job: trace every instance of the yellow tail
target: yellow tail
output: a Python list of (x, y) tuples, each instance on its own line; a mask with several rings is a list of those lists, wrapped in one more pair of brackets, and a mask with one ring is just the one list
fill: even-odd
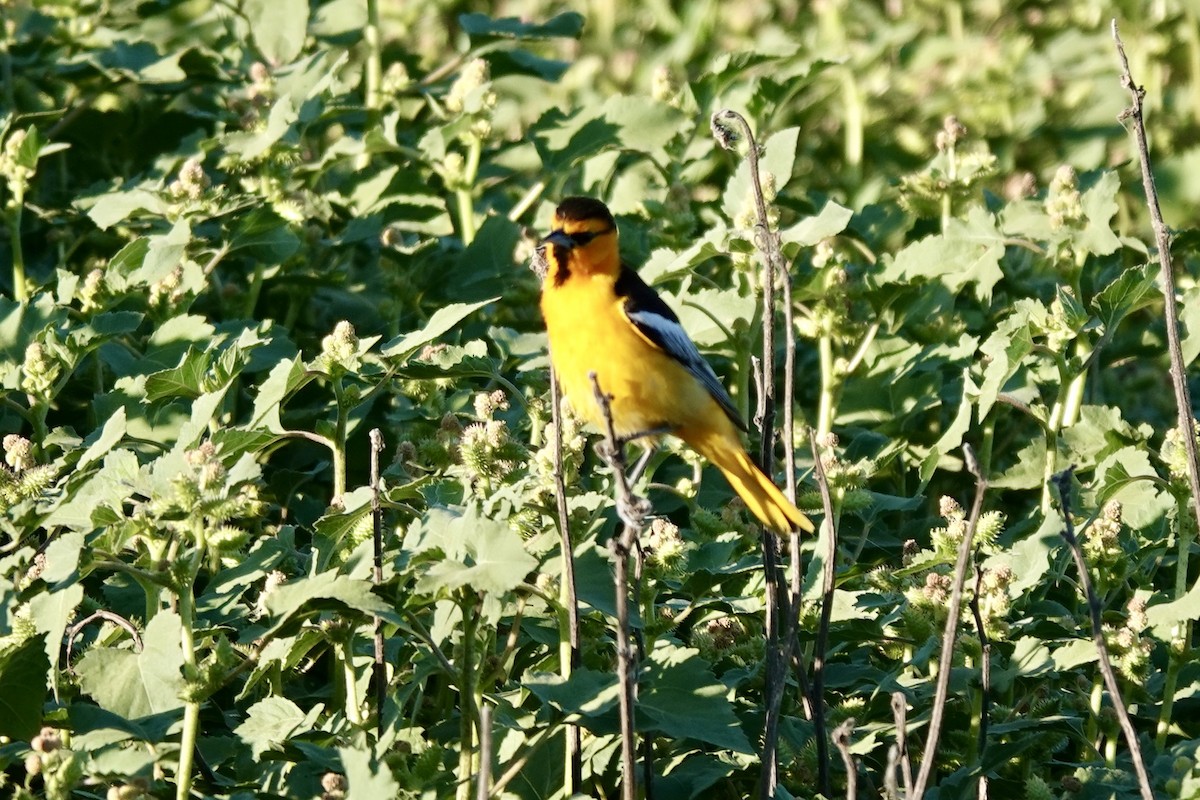
[(697, 440), (689, 438), (689, 444), (719, 468), (753, 514), (764, 524), (777, 532), (784, 533), (799, 529), (809, 533), (814, 532), (814, 526), (810, 519), (788, 500), (780, 490), (757, 466), (734, 436), (727, 437), (717, 434)]

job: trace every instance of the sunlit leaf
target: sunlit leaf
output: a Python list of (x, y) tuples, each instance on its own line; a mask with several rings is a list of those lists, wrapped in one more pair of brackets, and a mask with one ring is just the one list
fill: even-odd
[(250, 30), (259, 49), (268, 60), (277, 64), (288, 63), (300, 54), (304, 41), (309, 14), (309, 4), (303, 0), (245, 0), (242, 7), (248, 21)]
[(669, 736), (693, 739), (746, 754), (754, 752), (727, 697), (729, 689), (712, 676), (709, 665), (700, 658), (696, 650), (676, 647), (664, 643), (655, 648), (644, 668), (646, 687), (638, 696), (638, 709), (649, 717), (655, 727)]
[(180, 709), (185, 705), (180, 695), (184, 687), (182, 670), (184, 659), (181, 644), (181, 623), (178, 615), (170, 611), (160, 611), (147, 625), (142, 635), (143, 648), (141, 652), (110, 647), (95, 648), (88, 651), (76, 666), (83, 689), (104, 708), (128, 719), (134, 719), (156, 713)]

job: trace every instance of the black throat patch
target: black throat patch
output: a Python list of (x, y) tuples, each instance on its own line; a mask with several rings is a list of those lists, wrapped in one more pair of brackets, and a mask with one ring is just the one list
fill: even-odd
[(556, 288), (564, 284), (570, 276), (569, 261), (569, 249), (561, 245), (551, 243), (548, 247), (548, 254), (552, 272), (552, 279)]

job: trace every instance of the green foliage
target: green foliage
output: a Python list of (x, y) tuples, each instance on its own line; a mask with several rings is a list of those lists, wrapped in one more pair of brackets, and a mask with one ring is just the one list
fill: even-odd
[[(750, 360), (761, 352), (762, 294), (749, 160), (713, 139), (708, 120), (721, 107), (742, 111), (757, 131), (768, 210), (793, 282), (795, 356), (800, 505), (824, 513), (809, 476), (809, 424), (823, 447), (839, 534), (825, 688), (832, 725), (853, 716), (859, 773), (880, 785), (895, 727), (889, 695), (903, 692), (915, 759), (929, 719), (953, 565), (974, 487), (961, 451), (970, 443), (989, 481), (935, 762), (939, 798), (972, 796), (980, 774), (998, 797), (1136, 797), (1133, 772), (1105, 694), (1047, 478), (1073, 463), (1075, 524), (1101, 598), (1104, 629), (1159, 797), (1194, 797), (1200, 785), (1194, 625), (1200, 604), (1183, 438), (1167, 383), (1166, 329), (1131, 139), (1116, 119), (1125, 101), (1102, 5), (795, 3), (590, 4), (581, 14), (538, 1), (492, 17), (478, 3), (272, 0), (5, 4), (0, 9), (0, 293), (0, 787), (22, 797), (143, 796), (472, 797), (483, 736), (491, 737), (498, 797), (564, 797), (567, 722), (582, 727), (582, 795), (613, 796), (619, 780), (610, 479), (573, 416), (560, 421), (582, 633), (572, 662), (554, 482), (554, 432), (532, 254), (559, 196), (602, 196), (619, 220), (624, 255), (676, 310), (745, 413), (756, 405)], [(640, 640), (638, 731), (652, 742), (657, 798), (755, 795), (763, 733), (765, 602), (758, 534), (717, 473), (668, 440), (641, 484), (656, 507), (632, 621)], [(1192, 5), (1170, 0), (1120, 22), (1140, 80), (1169, 224), (1195, 218), (1200, 46)], [(813, 724), (790, 683), (780, 726), (780, 797), (814, 797), (819, 786)], [(1185, 360), (1200, 354), (1196, 231), (1175, 231)], [(817, 640), (823, 543), (801, 547), (800, 662), (811, 664)], [(369, 462), (371, 429), (382, 430), (383, 553), (375, 583)], [(382, 633), (388, 690), (380, 705), (371, 686), (375, 624)], [(991, 660), (990, 715), (983, 745), (980, 665)]]

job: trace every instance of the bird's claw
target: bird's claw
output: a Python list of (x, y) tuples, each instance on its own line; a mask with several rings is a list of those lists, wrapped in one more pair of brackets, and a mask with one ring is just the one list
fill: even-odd
[(651, 503), (644, 497), (632, 494), (618, 502), (617, 507), (618, 515), (624, 524), (639, 531), (644, 525), (645, 519), (653, 510)]

